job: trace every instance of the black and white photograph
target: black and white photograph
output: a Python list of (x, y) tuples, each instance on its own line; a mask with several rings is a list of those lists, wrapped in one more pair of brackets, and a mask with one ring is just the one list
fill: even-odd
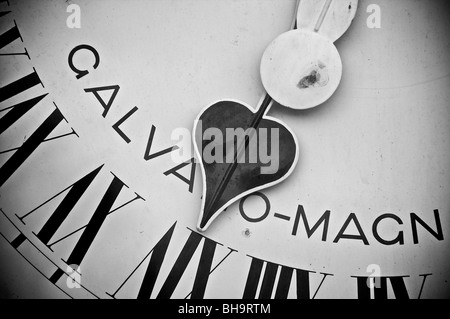
[(281, 306), (274, 299), (294, 300), (450, 299), (450, 2), (441, 0), (5, 0), (0, 1), (0, 299), (174, 299), (166, 314), (203, 317), (223, 317), (241, 314), (257, 317), (276, 316)]

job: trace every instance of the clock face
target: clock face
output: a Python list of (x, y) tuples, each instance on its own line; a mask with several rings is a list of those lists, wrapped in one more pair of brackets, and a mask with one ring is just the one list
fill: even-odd
[[(192, 145), (192, 130), (195, 118), (204, 107), (218, 100), (237, 100), (256, 109), (265, 92), (260, 74), (260, 64), (264, 51), (273, 40), (288, 30), (296, 14), (296, 1), (163, 0), (145, 1), (0, 1), (0, 207), (1, 297), (8, 298), (359, 298), (445, 298), (450, 296), (449, 279), (450, 144), (449, 11), (445, 1), (359, 1), (357, 13), (348, 31), (334, 43), (342, 61), (342, 80), (333, 95), (321, 105), (307, 110), (289, 109), (275, 103), (268, 114), (286, 124), (296, 137), (299, 151), (298, 164), (284, 183), (248, 195), (227, 208), (204, 232), (196, 230), (203, 193), (201, 170)], [(297, 23), (306, 28), (311, 22)]]

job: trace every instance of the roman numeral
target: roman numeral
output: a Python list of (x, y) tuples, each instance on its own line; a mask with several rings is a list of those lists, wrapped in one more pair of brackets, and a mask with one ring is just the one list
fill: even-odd
[[(228, 258), (231, 253), (237, 251), (229, 247), (228, 252), (213, 268), (213, 260), (216, 253), (216, 247), (222, 245), (189, 229), (190, 234), (162, 286), (156, 297), (157, 298), (170, 298), (173, 294), (179, 283), (188, 265), (193, 262), (192, 257), (199, 247), (202, 246), (201, 254), (199, 260), (195, 261), (197, 266), (192, 291), (186, 295), (192, 299), (199, 299), (203, 298), (206, 290), (208, 280), (212, 272), (218, 268), (223, 261)], [(148, 257), (151, 255), (137, 298), (142, 299), (146, 299), (150, 298), (152, 294), (167, 252), (176, 226), (176, 221), (172, 226), (146, 256), (142, 260), (113, 294), (107, 294), (114, 298), (121, 289)]]
[(43, 99), (48, 94), (44, 94), (39, 96), (7, 108), (1, 110), (3, 111), (11, 108), (11, 110), (0, 119), (0, 135), (5, 131), (20, 118)]
[[(3, 15), (4, 16), (8, 14), (12, 12), (10, 11), (0, 11), (0, 19)], [(9, 5), (8, 1), (7, 0), (4, 0), (0, 1), (0, 3), (5, 2), (7, 2), (8, 5), (9, 7)]]
[[(14, 27), (13, 27), (1, 34), (0, 35), (0, 50), (1, 50), (6, 46), (10, 44), (14, 41), (18, 39), (20, 39), (23, 43), (23, 40), (19, 30), (15, 21), (14, 22)], [(21, 55), (26, 55), (30, 60), (30, 57), (26, 49), (27, 48), (24, 48), (24, 52), (16, 53), (0, 53), (0, 56)], [(0, 12), (0, 17), (2, 17), (10, 13), (12, 11), (4, 11)]]
[[(47, 245), (53, 236), (75, 206), (99, 172), (103, 166), (101, 166), (79, 180), (61, 191), (31, 211), (19, 218), (23, 222), (24, 219), (34, 213), (39, 208), (46, 204), (64, 192), (70, 189), (67, 194), (56, 209), (38, 233), (37, 236), (43, 243)], [(22, 244), (26, 237), (19, 235), (11, 244), (16, 248)]]
[[(49, 135), (64, 119), (64, 117), (55, 104), (55, 108), (52, 112), (20, 147), (14, 149), (1, 151), (0, 154), (11, 151), (16, 150), (0, 169), (0, 188), (14, 173), (30, 156), (38, 147), (42, 142), (50, 140), (46, 139)], [(28, 100), (3, 109), (1, 111), (10, 110), (0, 120), (0, 135), (9, 128), (37, 104), (44, 99), (47, 94), (44, 94)], [(42, 84), (35, 70), (33, 72), (5, 86), (0, 88), (0, 103), (37, 85)], [(77, 134), (72, 128), (72, 132), (51, 139), (53, 139), (73, 134)]]
[[(294, 273), (296, 278), (296, 295), (297, 299), (310, 299), (310, 280), (309, 275), (312, 271), (297, 269), (273, 263), (249, 256), (252, 260), (243, 294), (243, 299), (267, 299), (271, 299), (275, 288), (274, 299), (287, 299)], [(322, 279), (312, 298), (314, 299), (327, 276), (334, 276), (331, 274), (319, 273), (323, 275)], [(279, 272), (278, 282), (276, 284), (277, 273)], [(260, 288), (258, 298), (257, 298), (258, 288), (260, 284)], [(265, 271), (262, 270), (265, 265)]]
[(37, 129), (23, 144), (8, 160), (0, 169), (0, 188), (13, 174), (26, 160), (37, 148), (45, 139), (58, 125), (64, 118), (60, 111), (56, 108), (44, 121)]
[[(137, 194), (135, 198), (113, 210), (111, 209), (117, 198), (124, 186), (127, 187), (119, 178), (112, 174), (113, 178), (87, 225), (82, 227), (59, 240), (58, 242), (68, 237), (81, 230), (84, 230), (68, 258), (66, 262), (69, 265), (73, 264), (80, 265), (108, 215), (117, 210), (127, 205), (135, 200), (143, 198)], [(50, 248), (55, 242), (49, 245), (49, 242), (56, 232), (87, 190), (104, 165), (102, 165), (63, 190), (26, 214), (18, 218), (23, 222), (25, 218), (34, 213), (36, 210), (68, 190), (66, 195), (46, 222), (36, 236), (45, 244)], [(21, 234), (10, 243), (16, 250), (26, 239), (25, 235)], [(52, 283), (56, 283), (65, 271), (61, 269), (57, 269), (53, 275), (49, 279)]]
[(0, 103), (18, 94), (39, 84), (43, 85), (38, 75), (35, 70), (33, 72), (9, 84), (5, 86), (0, 88)]
[[(387, 299), (388, 297), (388, 287), (387, 282), (389, 281), (396, 299), (410, 299), (405, 283), (404, 278), (408, 277), (410, 276), (372, 277), (365, 277), (351, 276), (357, 279), (357, 287), (358, 299)], [(419, 276), (423, 278), (419, 294), (418, 295), (418, 299), (420, 299), (426, 279), (432, 274), (424, 274)], [(372, 285), (368, 283), (372, 278), (374, 282)], [(374, 296), (371, 298), (371, 293)]]

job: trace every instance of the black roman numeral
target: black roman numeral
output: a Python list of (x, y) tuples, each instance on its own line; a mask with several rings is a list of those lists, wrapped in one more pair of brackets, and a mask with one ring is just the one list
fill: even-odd
[[(117, 208), (112, 211), (111, 209), (117, 198), (124, 186), (127, 187), (119, 178), (112, 174), (113, 178), (87, 225), (84, 226), (59, 240), (58, 242), (66, 238), (83, 229), (84, 230), (67, 260), (66, 263), (70, 265), (73, 264), (80, 265), (108, 215), (114, 211), (127, 205), (137, 199), (144, 199), (137, 194), (135, 198)], [(104, 165), (102, 165), (68, 187), (64, 189), (31, 211), (19, 218), (22, 222), (25, 218), (33, 213), (38, 209), (64, 192), (69, 190), (61, 202), (43, 226), (36, 236), (49, 247), (56, 243), (48, 244), (51, 239), (91, 184)], [(21, 234), (11, 242), (11, 245), (17, 249), (26, 239), (25, 235)], [(54, 274), (49, 278), (51, 282), (56, 283), (65, 272), (61, 269), (57, 269)]]
[[(371, 292), (373, 295), (373, 299), (388, 299), (388, 287), (387, 282), (389, 281), (391, 285), (394, 295), (396, 299), (410, 299), (410, 297), (405, 284), (404, 278), (408, 277), (410, 276), (398, 276), (370, 277), (365, 277), (351, 276), (357, 279), (357, 287), (358, 299), (371, 299)], [(418, 298), (420, 299), (426, 279), (426, 278), (432, 274), (424, 274), (419, 276), (423, 278)], [(373, 280), (372, 284), (370, 284), (369, 280)]]
[[(312, 271), (297, 269), (281, 265), (255, 258), (250, 256), (252, 259), (243, 295), (243, 299), (271, 299), (275, 288), (275, 299), (287, 299), (294, 272), (296, 277), (296, 289), (297, 299), (310, 299), (310, 280), (309, 275)], [(312, 298), (313, 300), (327, 276), (334, 276), (331, 274), (319, 273), (323, 275), (322, 279)], [(278, 283), (275, 282), (278, 270), (279, 274)], [(259, 284), (260, 288), (258, 298), (257, 297), (257, 293)], [(265, 264), (265, 269), (263, 273), (263, 267)], [(262, 282), (260, 283), (262, 277)]]
[[(42, 100), (48, 94), (44, 94), (39, 96), (12, 106), (7, 109), (11, 108), (11, 110), (0, 119), (0, 135), (5, 131), (21, 117)], [(2, 111), (6, 110), (4, 108)]]
[(5, 86), (0, 88), (0, 103), (18, 94), (39, 84), (43, 85), (38, 75), (35, 70), (33, 72), (9, 84)]
[[(217, 246), (222, 246), (222, 245), (189, 229), (190, 234), (156, 297), (157, 298), (170, 298), (173, 294), (181, 279), (188, 265), (192, 262), (192, 258), (197, 249), (202, 245), (202, 249), (200, 257), (197, 261), (197, 268), (192, 290), (186, 297), (191, 297), (191, 299), (200, 299), (204, 297), (205, 292), (208, 280), (212, 272), (219, 267), (222, 262), (229, 257), (230, 254), (236, 250), (228, 247), (228, 253), (213, 267), (213, 259), (215, 255)], [(113, 294), (107, 294), (114, 298), (116, 295), (147, 258), (151, 255), (138, 295), (138, 299), (147, 299), (151, 297), (168, 249), (176, 226), (176, 221), (172, 226), (146, 256), (142, 260)]]
[[(14, 41), (18, 39), (20, 39), (23, 43), (23, 40), (19, 30), (15, 21), (14, 22), (14, 26), (0, 35), (0, 50), (1, 50), (5, 47), (10, 44)], [(24, 52), (16, 53), (0, 53), (0, 56), (21, 55), (26, 55), (30, 60), (30, 57), (26, 49), (27, 48), (24, 48)], [(1, 11), (0, 13), (0, 17), (2, 17), (10, 13), (12, 11)]]
[[(13, 150), (16, 150), (0, 169), (0, 188), (14, 173), (30, 156), (38, 147), (61, 122), (66, 119), (55, 105), (55, 109), (41, 124), (21, 146)], [(37, 104), (44, 99), (47, 94), (44, 94), (28, 100), (3, 109), (1, 111), (10, 110), (0, 120), (0, 135), (9, 128)], [(35, 70), (33, 72), (5, 86), (0, 88), (0, 103), (37, 85), (42, 84)], [(55, 138), (57, 138), (73, 134), (78, 135), (72, 128), (72, 132)], [(7, 150), (0, 153), (8, 152), (12, 150)]]

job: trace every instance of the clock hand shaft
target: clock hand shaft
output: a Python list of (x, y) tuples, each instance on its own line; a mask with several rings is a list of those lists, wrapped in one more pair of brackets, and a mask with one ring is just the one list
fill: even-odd
[(317, 32), (319, 31), (328, 12), (331, 4), (333, 0), (327, 0), (326, 3), (325, 3), (320, 15), (314, 29), (315, 32)]
[(300, 5), (300, 1), (302, 0), (297, 0), (296, 2), (295, 11), (294, 9), (295, 14), (290, 27), (290, 30), (295, 29), (297, 29), (297, 17)]

